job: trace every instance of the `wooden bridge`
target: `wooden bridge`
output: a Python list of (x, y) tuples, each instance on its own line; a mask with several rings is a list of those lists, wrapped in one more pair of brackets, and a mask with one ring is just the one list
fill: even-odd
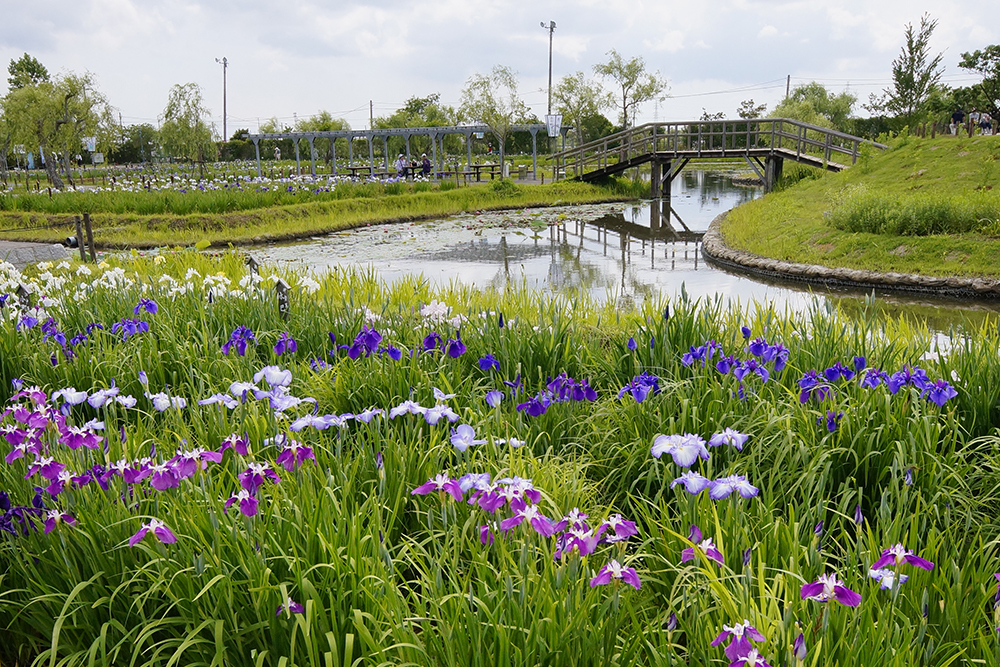
[(837, 172), (856, 163), (864, 148), (885, 149), (885, 145), (833, 130), (791, 119), (754, 119), (647, 123), (553, 155), (558, 169), (567, 176), (585, 181), (593, 181), (651, 162), (651, 198), (669, 197), (671, 181), (691, 159), (743, 158), (764, 183), (767, 191), (772, 190), (780, 177), (785, 159)]

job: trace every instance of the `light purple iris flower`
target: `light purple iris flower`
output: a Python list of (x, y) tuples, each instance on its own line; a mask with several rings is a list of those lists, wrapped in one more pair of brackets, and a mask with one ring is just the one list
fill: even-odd
[(254, 517), (258, 512), (258, 501), (247, 489), (240, 489), (237, 493), (224, 502), (224, 511), (227, 511), (229, 507), (235, 503), (239, 503), (240, 512), (247, 517)]
[[(896, 586), (896, 574), (894, 570), (886, 569), (877, 569), (873, 568), (869, 570), (869, 576), (880, 583), (880, 587), (884, 590), (889, 590)], [(910, 576), (903, 574), (899, 574), (898, 585), (901, 585), (907, 581)]]
[(199, 400), (197, 404), (202, 405), (221, 404), (230, 409), (234, 409), (240, 404), (236, 399), (227, 394), (217, 393), (205, 399)]
[(619, 581), (623, 581), (638, 590), (641, 585), (639, 578), (634, 568), (622, 566), (618, 561), (613, 559), (600, 569), (597, 575), (590, 580), (590, 587), (609, 584), (612, 580)]
[[(479, 491), (483, 491), (489, 488), (491, 477), (490, 473), (468, 473), (457, 480), (460, 488), (463, 493), (473, 489)], [(470, 497), (470, 503), (474, 502)]]
[(803, 585), (800, 592), (801, 599), (813, 599), (823, 603), (831, 600), (835, 600), (846, 606), (855, 607), (860, 604), (862, 597), (857, 593), (845, 587), (842, 581), (837, 578), (835, 573), (819, 575), (816, 582)]
[(922, 558), (915, 556), (913, 551), (907, 550), (900, 542), (893, 546), (884, 550), (881, 556), (876, 562), (871, 565), (872, 569), (879, 569), (884, 568), (888, 565), (893, 565), (897, 567), (905, 563), (930, 571), (934, 569), (934, 564)]
[(736, 491), (742, 498), (747, 499), (757, 496), (759, 493), (759, 489), (751, 485), (745, 476), (741, 475), (731, 475), (711, 482), (709, 493), (710, 498), (714, 500), (724, 499)]
[(674, 479), (670, 484), (670, 488), (674, 488), (678, 484), (682, 484), (687, 492), (693, 495), (697, 495), (710, 486), (711, 482), (708, 478), (698, 473), (691, 471), (685, 471), (682, 475)]
[(638, 531), (635, 523), (624, 519), (621, 514), (613, 514), (607, 518), (603, 525), (612, 530), (618, 541), (637, 535)]
[(692, 466), (699, 457), (705, 460), (709, 460), (709, 454), (706, 448), (706, 443), (700, 436), (692, 434), (682, 435), (659, 435), (654, 440), (651, 452), (654, 457), (659, 458), (665, 453), (670, 454), (676, 465), (685, 468)]
[(437, 491), (443, 499), (444, 494), (450, 494), (457, 501), (461, 501), (463, 497), (463, 492), (457, 480), (452, 479), (444, 473), (440, 473), (422, 485), (411, 491), (411, 495), (427, 495)]
[(695, 546), (682, 550), (681, 562), (687, 562), (696, 559), (696, 551), (721, 565), (724, 565), (724, 556), (718, 551), (711, 538), (704, 539), (698, 525), (692, 525), (690, 529), (689, 540), (695, 544)]
[(501, 403), (504, 397), (503, 393), (497, 390), (490, 390), (485, 396), (485, 400), (489, 407), (493, 408), (497, 408)]
[(113, 385), (109, 388), (105, 389), (100, 389), (94, 392), (88, 397), (87, 401), (94, 409), (98, 409), (104, 406), (111, 399), (118, 395), (119, 389)]
[(259, 383), (263, 378), (272, 387), (280, 386), (285, 387), (290, 386), (292, 379), (292, 371), (271, 365), (264, 367), (253, 376), (253, 383)]
[(592, 554), (600, 542), (603, 534), (607, 529), (607, 525), (602, 525), (596, 532), (583, 527), (573, 528), (564, 533), (557, 538), (557, 547), (553, 557), (556, 561), (575, 551), (582, 557)]
[(426, 423), (433, 426), (439, 423), (442, 419), (446, 419), (450, 424), (456, 421), (461, 417), (448, 406), (444, 404), (438, 404), (432, 407), (424, 409), (423, 413)]
[(367, 424), (371, 422), (375, 417), (384, 415), (384, 411), (380, 408), (376, 408), (372, 407), (367, 409), (360, 413), (355, 414), (355, 419)]
[(129, 540), (129, 546), (134, 547), (151, 531), (158, 540), (164, 544), (170, 544), (175, 543), (177, 539), (173, 532), (160, 520), (154, 518), (142, 526)]
[(63, 523), (72, 526), (78, 522), (70, 515), (59, 510), (52, 510), (47, 513), (44, 525), (44, 533), (47, 534), (55, 530), (58, 524)]
[(76, 391), (74, 387), (67, 387), (53, 392), (50, 399), (54, 402), (61, 397), (68, 405), (78, 405), (84, 402), (87, 398), (87, 391)]
[(416, 414), (423, 415), (427, 409), (421, 406), (417, 403), (411, 400), (407, 399), (389, 411), (389, 419), (394, 419), (405, 414)]
[(793, 644), (793, 652), (797, 661), (804, 661), (807, 656), (807, 650), (805, 644), (804, 634), (800, 632)]
[(486, 439), (475, 439), (475, 432), (473, 427), (467, 424), (463, 424), (452, 430), (451, 442), (455, 448), (464, 453), (469, 447), (486, 443)]
[(748, 620), (744, 619), (743, 623), (732, 626), (723, 625), (723, 631), (711, 642), (710, 646), (717, 647), (726, 641), (731, 640), (725, 649), (725, 655), (731, 660), (736, 660), (748, 654), (753, 648), (749, 641), (764, 642), (765, 638), (757, 629), (750, 625)]
[(741, 451), (749, 436), (727, 427), (720, 433), (715, 434), (708, 440), (708, 445), (712, 447), (716, 447), (724, 445), (730, 445)]

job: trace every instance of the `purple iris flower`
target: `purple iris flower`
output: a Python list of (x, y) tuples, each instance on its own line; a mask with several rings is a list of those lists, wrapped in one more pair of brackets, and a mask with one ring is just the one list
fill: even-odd
[(133, 314), (138, 315), (143, 310), (150, 314), (156, 314), (158, 311), (158, 305), (151, 299), (145, 298), (141, 298), (133, 310)]
[(861, 526), (864, 521), (864, 516), (862, 512), (861, 504), (856, 504), (854, 516), (854, 520), (856, 525)]
[(72, 526), (77, 523), (76, 519), (70, 515), (59, 510), (50, 510), (47, 514), (44, 523), (44, 534), (48, 534), (54, 530), (55, 530), (58, 524), (63, 523)]
[(461, 339), (460, 332), (458, 332), (455, 339), (449, 339), (446, 344), (447, 355), (453, 358), (457, 358), (466, 352), (466, 347)]
[(599, 571), (597, 575), (590, 580), (590, 587), (609, 584), (613, 581), (622, 581), (638, 590), (641, 585), (639, 578), (634, 568), (622, 566), (617, 560), (612, 559), (603, 567)]
[(457, 480), (451, 478), (444, 473), (440, 473), (422, 485), (411, 491), (411, 495), (426, 495), (437, 491), (443, 500), (445, 494), (449, 494), (453, 497), (455, 501), (461, 501), (463, 497), (463, 493)]
[(307, 460), (312, 460), (315, 465), (316, 461), (312, 448), (308, 447), (297, 441), (288, 439), (283, 449), (276, 459), (276, 463), (283, 466), (287, 471), (291, 472), (300, 466)]
[(514, 516), (504, 519), (500, 524), (500, 529), (505, 533), (523, 522), (527, 520), (534, 530), (540, 535), (544, 537), (552, 537), (557, 531), (555, 526), (549, 518), (541, 514), (536, 505), (526, 505), (516, 510)]
[(236, 408), (240, 403), (234, 398), (227, 394), (217, 393), (205, 399), (198, 400), (199, 405), (221, 404), (230, 409)]
[(355, 414), (355, 419), (366, 424), (370, 423), (375, 417), (383, 415), (384, 411), (379, 408), (369, 408), (362, 412)]
[(427, 409), (421, 406), (417, 403), (411, 400), (407, 399), (389, 411), (389, 418), (394, 419), (405, 414), (415, 414), (423, 416)]
[(956, 397), (958, 393), (947, 381), (940, 379), (927, 385), (923, 392), (923, 396), (929, 401), (941, 407), (950, 399)]
[(900, 542), (884, 550), (881, 556), (876, 562), (871, 565), (872, 569), (880, 569), (890, 565), (898, 567), (904, 563), (930, 571), (934, 569), (934, 563), (914, 555), (914, 552), (905, 548)]
[(708, 446), (715, 447), (726, 445), (730, 445), (741, 451), (749, 436), (727, 427), (723, 432), (714, 434), (708, 441)]
[(733, 368), (732, 372), (734, 376), (741, 383), (745, 376), (752, 373), (758, 375), (765, 384), (769, 379), (770, 375), (766, 367), (755, 359), (750, 358)]
[(700, 436), (692, 434), (683, 435), (660, 435), (655, 438), (651, 450), (651, 454), (658, 459), (664, 454), (670, 454), (676, 464), (681, 467), (688, 468), (692, 466), (699, 457), (707, 461), (709, 457), (705, 442)]
[(130, 337), (144, 333), (149, 332), (149, 324), (143, 321), (131, 318), (124, 318), (111, 326), (111, 334), (121, 334), (123, 341), (127, 341)]
[(723, 625), (723, 630), (709, 645), (716, 647), (729, 640), (729, 644), (725, 647), (725, 655), (731, 660), (736, 660), (748, 654), (753, 648), (749, 641), (764, 642), (765, 638), (757, 629), (750, 625), (748, 620), (744, 619), (743, 623), (732, 626)]
[(501, 392), (496, 390), (490, 390), (485, 396), (485, 400), (489, 407), (493, 408), (497, 408), (501, 403), (505, 395)]
[(650, 394), (656, 395), (660, 393), (659, 377), (648, 373), (643, 373), (634, 377), (630, 383), (621, 388), (618, 394), (618, 398), (622, 398), (626, 393), (630, 393), (637, 403), (643, 402)]
[(735, 355), (723, 356), (715, 365), (718, 372), (724, 375), (727, 374), (735, 368), (740, 366), (741, 364), (740, 360)]
[(883, 382), (888, 383), (889, 377), (887, 373), (877, 368), (866, 368), (860, 382), (861, 387), (869, 389), (873, 389), (880, 385)]
[(559, 560), (575, 551), (579, 556), (583, 557), (592, 554), (600, 543), (603, 533), (608, 529), (603, 524), (596, 532), (583, 526), (570, 528), (564, 533), (558, 536), (556, 540), (556, 549), (554, 555), (554, 560)]
[(536, 396), (528, 399), (528, 401), (516, 405), (517, 411), (523, 411), (530, 416), (535, 417), (540, 416), (546, 412), (552, 401), (548, 394), (544, 392), (540, 392)]
[(757, 357), (762, 357), (766, 349), (769, 347), (766, 341), (763, 337), (758, 337), (748, 344), (747, 350), (751, 354)]
[(750, 328), (746, 326), (742, 326), (741, 329), (741, 333), (744, 339), (749, 339), (752, 334), (751, 330)]
[(614, 541), (619, 541), (624, 540), (630, 537), (638, 535), (638, 530), (634, 521), (625, 520), (621, 514), (613, 514), (608, 517), (602, 525), (613, 532), (617, 539)]
[(627, 342), (627, 348), (631, 351), (635, 351), (638, 347), (634, 337), (630, 337)]
[(283, 332), (274, 346), (273, 350), (276, 355), (281, 355), (285, 353), (293, 353), (297, 351), (297, 342), (292, 338), (288, 332)]
[(805, 645), (804, 634), (800, 632), (793, 644), (793, 652), (796, 659), (801, 662), (805, 660), (807, 656), (807, 650)]
[(821, 416), (817, 418), (817, 424), (822, 426), (825, 422), (826, 429), (831, 433), (835, 431), (838, 427), (840, 422), (844, 415), (844, 412), (835, 412), (831, 410), (826, 413), (825, 417)]
[(432, 332), (423, 339), (423, 348), (425, 352), (429, 352), (438, 348), (438, 346), (443, 344), (443, 340), (441, 336), (435, 332)]
[(241, 436), (235, 433), (232, 433), (223, 440), (220, 452), (223, 452), (227, 449), (231, 448), (242, 456), (248, 456), (248, 436), (245, 434)]
[(488, 354), (479, 359), (478, 363), (481, 370), (486, 371), (490, 370), (491, 368), (499, 372), (500, 370), (500, 365), (498, 360), (491, 354)]
[(696, 559), (696, 551), (721, 565), (724, 565), (724, 556), (718, 551), (711, 538), (704, 539), (702, 533), (697, 525), (691, 524), (689, 535), (689, 540), (696, 545), (693, 547), (687, 548), (682, 551), (681, 562), (687, 562)]
[(756, 649), (750, 649), (750, 651), (744, 656), (739, 657), (730, 663), (729, 667), (771, 667)]
[(245, 326), (240, 325), (235, 328), (231, 335), (229, 340), (222, 346), (221, 350), (223, 354), (228, 356), (231, 349), (235, 347), (236, 351), (239, 356), (245, 356), (246, 350), (249, 343), (257, 344), (255, 336), (252, 330)]
[(685, 366), (692, 366), (695, 361), (705, 361), (706, 347), (703, 345), (698, 347), (690, 346), (689, 351), (682, 356), (682, 364)]
[(352, 344), (348, 349), (348, 357), (352, 359), (356, 359), (363, 354), (366, 358), (377, 352), (383, 336), (376, 330), (368, 325), (364, 325), (355, 338)]
[(853, 361), (854, 368), (855, 372), (859, 373), (867, 367), (867, 362), (865, 356), (854, 356)]
[(892, 394), (896, 394), (902, 387), (908, 384), (922, 391), (925, 389), (929, 381), (925, 371), (917, 366), (912, 369), (905, 365), (901, 370), (893, 374), (886, 382), (887, 386)]
[(802, 599), (812, 599), (822, 602), (834, 600), (846, 606), (855, 607), (861, 603), (861, 595), (845, 587), (842, 581), (837, 578), (835, 573), (819, 575), (817, 581), (802, 586), (800, 593)]
[(237, 493), (225, 501), (224, 506), (224, 513), (229, 507), (235, 503), (239, 503), (239, 509), (242, 514), (247, 517), (254, 517), (258, 512), (258, 501), (247, 489), (240, 489)]
[(751, 485), (745, 476), (741, 475), (732, 475), (715, 480), (710, 484), (709, 497), (714, 500), (724, 499), (730, 495), (735, 491), (744, 499), (753, 498), (759, 494), (759, 489)]
[(173, 532), (163, 522), (153, 518), (142, 526), (129, 540), (129, 546), (134, 547), (151, 531), (158, 540), (164, 544), (170, 544), (175, 543), (177, 539)]
[(259, 383), (263, 378), (272, 387), (282, 386), (287, 387), (291, 384), (293, 376), (291, 371), (277, 366), (267, 366), (253, 375), (253, 383)]
[(826, 384), (825, 379), (820, 377), (818, 371), (814, 370), (810, 370), (804, 374), (798, 383), (801, 390), (800, 395), (800, 403), (804, 404), (811, 398), (815, 397), (817, 401), (822, 402), (833, 395), (832, 389)]
[(269, 480), (273, 483), (277, 484), (281, 481), (279, 476), (270, 467), (268, 463), (259, 463), (251, 462), (246, 470), (238, 474), (238, 478), (242, 487), (254, 495), (258, 488), (263, 485), (265, 480)]
[(668, 619), (666, 626), (667, 631), (671, 632), (677, 628), (678, 624), (678, 620), (676, 615), (673, 611)]
[(824, 370), (824, 377), (830, 382), (835, 382), (842, 379), (845, 381), (849, 381), (853, 379), (855, 375), (855, 371), (850, 368), (843, 365), (838, 361), (832, 366)]
[(687, 492), (695, 496), (707, 488), (712, 483), (708, 478), (703, 476), (698, 473), (689, 470), (684, 472), (683, 474), (671, 482), (670, 487), (672, 489), (678, 484), (682, 484)]
[(294, 613), (297, 614), (301, 614), (305, 613), (305, 609), (303, 605), (294, 601), (290, 596), (284, 605), (279, 605), (276, 612), (276, 616), (280, 616), (285, 611), (290, 614)]

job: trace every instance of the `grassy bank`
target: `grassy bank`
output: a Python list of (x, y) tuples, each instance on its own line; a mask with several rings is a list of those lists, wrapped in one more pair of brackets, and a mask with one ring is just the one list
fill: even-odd
[[(737, 623), (754, 626), (753, 647), (772, 665), (886, 666), (996, 664), (1000, 654), (993, 603), (998, 569), (1000, 335), (992, 319), (951, 349), (937, 348), (925, 328), (863, 312), (856, 319), (823, 309), (789, 315), (764, 304), (729, 310), (719, 302), (650, 302), (636, 309), (521, 290), (432, 289), (418, 277), (388, 287), (364, 273), (283, 274), (292, 287), (287, 320), (278, 309), (270, 269), (251, 275), (238, 255), (185, 252), (113, 259), (110, 266), (47, 266), (27, 275), (0, 268), (0, 515), (0, 664), (303, 667), (327, 665), (656, 666), (730, 664), (750, 649), (712, 641)], [(889, 564), (876, 581), (868, 570), (896, 543), (932, 564)], [(830, 573), (860, 597), (827, 600), (809, 584)], [(10, 293), (22, 283), (43, 303), (28, 308)], [(699, 454), (696, 444), (728, 429), (737, 431)], [(799, 661), (792, 647), (801, 635), (808, 658)], [(906, 582), (885, 589), (886, 572)], [(440, 474), (442, 491), (426, 486)]]
[[(150, 248), (168, 245), (191, 245), (207, 242), (214, 246), (237, 245), (290, 239), (337, 231), (366, 224), (425, 219), (472, 211), (574, 204), (631, 199), (638, 197), (637, 189), (629, 181), (615, 181), (605, 187), (566, 181), (544, 185), (521, 185), (508, 180), (461, 188), (378, 194), (216, 214), (152, 215), (107, 212), (92, 215), (96, 243), (102, 248)], [(0, 238), (10, 240), (58, 242), (73, 233), (72, 218), (68, 215), (8, 211), (0, 213)], [(383, 190), (397, 184), (377, 186)]]
[(890, 150), (863, 158), (857, 165), (841, 173), (806, 180), (742, 206), (728, 214), (722, 226), (723, 237), (730, 246), (775, 259), (837, 267), (933, 275), (1000, 277), (1000, 218), (1000, 195), (992, 188), (1000, 183), (1000, 137), (957, 138), (945, 136), (934, 139), (905, 138), (897, 141)]

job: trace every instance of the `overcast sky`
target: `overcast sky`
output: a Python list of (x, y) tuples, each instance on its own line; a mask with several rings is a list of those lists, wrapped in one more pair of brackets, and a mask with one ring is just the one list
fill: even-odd
[[(784, 95), (787, 74), (794, 85), (815, 80), (838, 92), (848, 89), (862, 100), (889, 84), (891, 62), (901, 51), (905, 23), (918, 24), (925, 9), (940, 21), (932, 39), (933, 52), (944, 52), (945, 83), (968, 86), (979, 79), (956, 67), (961, 53), (1000, 42), (1000, 20), (988, 1), (944, 0), (923, 4), (900, 0), (724, 0), (711, 2), (584, 0), (573, 2), (486, 0), (402, 0), (312, 2), (299, 0), (0, 0), (0, 63), (30, 52), (53, 73), (91, 71), (111, 103), (120, 110), (124, 123), (157, 122), (173, 83), (198, 83), (221, 133), (223, 73), (215, 58), (228, 57), (228, 129), (250, 128), (273, 116), (287, 123), (325, 109), (359, 129), (368, 128), (370, 100), (376, 116), (390, 114), (411, 97), (439, 93), (443, 102), (458, 107), (464, 82), (475, 72), (486, 73), (498, 63), (518, 72), (522, 97), (540, 118), (545, 114), (549, 39), (540, 22), (556, 21), (553, 45), (553, 80), (580, 70), (589, 74), (612, 47), (626, 57), (640, 56), (670, 81), (670, 98), (641, 108), (640, 120), (687, 120), (699, 117), (704, 109), (734, 117), (741, 100), (751, 98), (772, 108)], [(2, 76), (0, 91), (6, 92), (6, 76)]]

